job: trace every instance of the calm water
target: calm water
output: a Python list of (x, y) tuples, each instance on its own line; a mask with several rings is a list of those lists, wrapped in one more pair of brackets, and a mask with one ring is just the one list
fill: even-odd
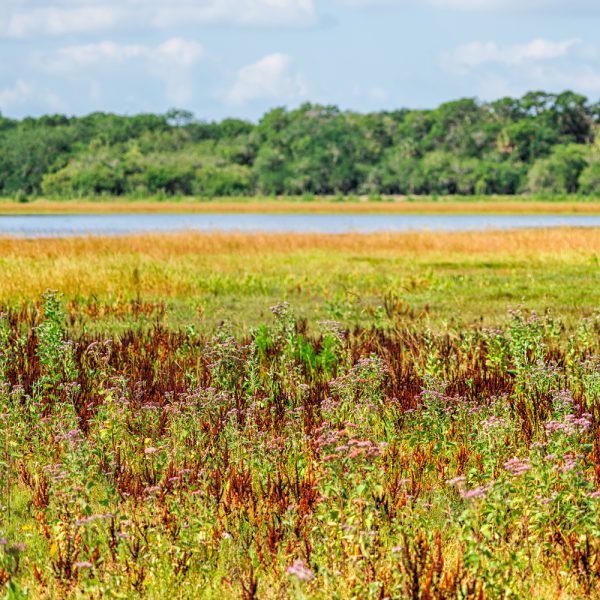
[(294, 214), (138, 214), (86, 215), (40, 215), (0, 216), (0, 236), (41, 237), (59, 237), (83, 235), (115, 235), (145, 232), (169, 232), (191, 230), (204, 231), (344, 233), (349, 232), (394, 232), (436, 230), (441, 231), (461, 231), (495, 229), (540, 228), (565, 226), (582, 227), (600, 227), (600, 216), (522, 215), (339, 215), (315, 214), (308, 215)]

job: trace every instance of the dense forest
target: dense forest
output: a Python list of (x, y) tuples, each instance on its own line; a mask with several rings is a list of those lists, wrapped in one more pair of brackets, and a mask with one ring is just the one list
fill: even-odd
[(364, 114), (340, 110), (334, 106), (306, 104), (294, 110), (276, 107), (255, 123), (234, 119), (212, 122), (198, 120), (188, 111), (172, 110), (163, 115), (122, 116), (100, 113), (71, 118), (59, 115), (13, 120), (0, 116), (0, 195), (26, 199), (30, 196), (73, 197), (101, 195), (195, 195), (212, 197), (225, 195), (398, 194), (437, 194), (600, 193), (600, 105), (570, 91), (559, 94), (532, 92), (519, 99), (507, 98), (485, 104), (469, 98), (447, 103), (434, 110), (402, 110)]

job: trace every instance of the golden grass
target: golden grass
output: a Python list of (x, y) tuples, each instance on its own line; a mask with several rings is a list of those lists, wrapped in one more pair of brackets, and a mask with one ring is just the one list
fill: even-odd
[(389, 198), (381, 202), (371, 202), (361, 199), (338, 202), (326, 199), (307, 201), (288, 199), (260, 199), (246, 198), (205, 201), (186, 198), (180, 201), (136, 200), (72, 200), (56, 201), (41, 199), (22, 204), (10, 200), (0, 201), (0, 214), (84, 214), (137, 213), (191, 213), (300, 214), (314, 213), (323, 214), (581, 214), (600, 215), (600, 200), (572, 201), (543, 201), (498, 197), (486, 197), (468, 200), (451, 198), (436, 201), (424, 199)]
[(574, 324), (600, 307), (600, 229), (563, 229), (445, 233), (438, 232), (328, 235), (320, 234), (267, 234), (205, 233), (149, 234), (120, 237), (49, 239), (0, 238), (0, 303), (28, 302), (38, 299), (47, 288), (60, 291), (66, 299), (96, 300), (107, 307), (138, 299), (151, 302), (163, 301), (168, 307), (169, 321), (175, 325), (189, 324), (202, 315), (202, 320), (209, 328), (226, 319), (243, 328), (265, 321), (269, 306), (286, 299), (307, 319), (329, 318), (369, 324), (386, 294), (399, 297), (410, 308), (409, 313), (442, 323), (449, 319), (470, 323), (483, 318), (490, 323), (506, 315), (507, 306), (523, 303), (536, 310), (553, 309)]
[(319, 251), (365, 255), (379, 254), (425, 258), (436, 255), (485, 256), (524, 256), (537, 257), (547, 255), (558, 257), (565, 254), (596, 255), (600, 253), (600, 230), (593, 228), (555, 228), (510, 231), (458, 232), (447, 233), (433, 232), (350, 234), (285, 234), (203, 233), (143, 234), (118, 237), (85, 237), (37, 239), (0, 238), (0, 257), (39, 258), (94, 257), (99, 258), (120, 255), (137, 255), (160, 259), (171, 259), (176, 256), (193, 255), (203, 256), (234, 255), (242, 259), (246, 256), (259, 254), (302, 253)]

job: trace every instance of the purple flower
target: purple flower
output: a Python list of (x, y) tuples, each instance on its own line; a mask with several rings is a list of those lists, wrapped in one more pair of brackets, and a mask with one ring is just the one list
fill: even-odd
[(367, 440), (363, 441), (359, 441), (355, 443), (356, 447), (363, 448), (369, 447), (371, 446), (371, 442)]
[(26, 545), (23, 543), (15, 543), (5, 548), (6, 553), (13, 556), (16, 556), (20, 554), (26, 550)]
[(450, 479), (445, 482), (448, 485), (457, 485), (465, 482), (467, 477), (463, 476), (457, 476), (456, 478)]
[(515, 457), (505, 462), (504, 465), (505, 469), (509, 471), (512, 474), (516, 476), (523, 474), (531, 469), (531, 465), (528, 458), (520, 459)]
[(481, 425), (485, 428), (490, 429), (494, 427), (503, 427), (507, 425), (507, 421), (503, 418), (502, 418), (493, 415), (488, 418), (482, 421), (481, 420)]
[(488, 488), (484, 486), (480, 486), (461, 493), (461, 496), (466, 499), (485, 497), (488, 490)]
[(567, 473), (573, 469), (577, 466), (577, 462), (576, 458), (571, 456), (565, 457), (564, 464), (561, 466), (555, 465), (554, 470), (563, 473)]
[(302, 559), (296, 559), (293, 564), (286, 569), (286, 573), (293, 576), (297, 577), (300, 581), (304, 581), (306, 582), (311, 581), (315, 576)]
[(92, 562), (86, 561), (78, 561), (80, 562), (75, 562), (74, 565), (77, 569), (85, 569), (92, 568), (93, 566)]

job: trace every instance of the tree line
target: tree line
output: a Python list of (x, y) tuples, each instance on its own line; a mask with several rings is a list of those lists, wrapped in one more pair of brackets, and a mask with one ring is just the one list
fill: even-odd
[(41, 194), (53, 197), (75, 197), (105, 195), (195, 195), (212, 197), (231, 195), (404, 194), (412, 195), (549, 193), (600, 193), (600, 102), (593, 103), (583, 96), (568, 91), (558, 94), (531, 92), (520, 98), (504, 98), (487, 104), (469, 98), (446, 103), (433, 110), (400, 110), (363, 114), (328, 106), (305, 104), (296, 109), (276, 108), (266, 113), (257, 123), (236, 119), (208, 122), (195, 119), (190, 112), (175, 109), (161, 115), (143, 114), (129, 117), (97, 112), (80, 118), (56, 115), (16, 120), (0, 117), (0, 195), (24, 198)]

